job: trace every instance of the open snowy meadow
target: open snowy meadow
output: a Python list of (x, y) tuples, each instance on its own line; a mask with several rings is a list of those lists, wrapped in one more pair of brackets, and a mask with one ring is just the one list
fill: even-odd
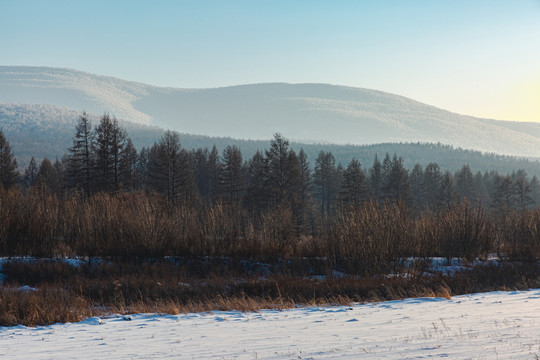
[(481, 293), (454, 297), (448, 300), (443, 298), (424, 298), (336, 307), (305, 307), (280, 311), (276, 310), (264, 310), (257, 312), (219, 312), (173, 315), (142, 314), (89, 319), (79, 323), (58, 324), (33, 328), (20, 326), (0, 328), (0, 358), (19, 359), (39, 358), (66, 359), (82, 358), (119, 359), (139, 358), (144, 359), (171, 358), (196, 359), (327, 359), (331, 358), (394, 359), (415, 359), (447, 357), (454, 359), (534, 359), (540, 357), (540, 289), (525, 291)]

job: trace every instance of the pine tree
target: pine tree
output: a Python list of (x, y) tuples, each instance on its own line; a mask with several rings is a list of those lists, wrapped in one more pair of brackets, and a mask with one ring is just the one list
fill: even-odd
[(159, 143), (154, 145), (150, 151), (148, 161), (148, 174), (151, 188), (167, 196), (167, 199), (174, 204), (178, 196), (180, 184), (180, 147), (179, 133), (171, 131), (166, 131), (162, 136)]
[(461, 199), (467, 199), (471, 202), (476, 201), (476, 193), (473, 176), (472, 172), (468, 164), (465, 164), (455, 175), (457, 191)]
[(410, 204), (411, 194), (410, 184), (408, 170), (403, 165), (403, 159), (395, 154), (389, 166), (385, 166), (386, 160), (383, 163), (383, 183), (382, 190), (384, 198), (389, 200), (394, 203), (402, 202), (408, 205)]
[(516, 200), (516, 204), (518, 208), (522, 211), (531, 206), (533, 202), (531, 195), (531, 189), (530, 184), (527, 178), (527, 173), (523, 170), (518, 170), (514, 178), (514, 195)]
[(178, 181), (177, 194), (178, 203), (188, 206), (197, 205), (200, 200), (195, 179), (194, 167), (194, 160), (190, 152), (185, 149), (181, 149), (178, 156)]
[(362, 204), (365, 199), (366, 195), (365, 186), (365, 175), (362, 169), (359, 161), (353, 158), (349, 163), (343, 174), (342, 195), (344, 204), (349, 206), (358, 207)]
[(194, 160), (195, 167), (194, 171), (196, 182), (197, 187), (200, 195), (203, 200), (208, 201), (209, 199), (209, 180), (208, 157), (208, 148), (199, 148), (192, 151), (192, 156)]
[(302, 148), (298, 154), (298, 158), (299, 174), (301, 181), (299, 192), (299, 197), (304, 205), (305, 207), (310, 201), (311, 176), (310, 166), (306, 154)]
[(540, 183), (536, 175), (534, 175), (530, 182), (531, 198), (533, 207), (534, 206), (538, 206), (540, 203)]
[(375, 154), (375, 158), (372, 166), (369, 171), (369, 182), (373, 195), (373, 199), (378, 202), (382, 202), (382, 193), (381, 189), (382, 183), (382, 166), (378, 158)]
[(488, 191), (482, 174), (479, 170), (474, 176), (473, 180), (474, 182), (474, 187), (476, 191), (477, 200), (479, 203), (486, 204), (489, 202), (489, 196)]
[(92, 146), (94, 134), (92, 131), (92, 127), (90, 119), (86, 112), (83, 111), (82, 115), (79, 118), (76, 128), (72, 146), (69, 150), (68, 173), (69, 182), (76, 187), (80, 187), (86, 196), (89, 196), (92, 186), (91, 182), (93, 173), (93, 150)]
[(246, 204), (247, 204), (249, 210), (253, 213), (259, 215), (267, 209), (269, 205), (269, 192), (267, 187), (268, 179), (267, 181), (268, 173), (266, 160), (260, 151), (256, 151), (252, 158), (248, 163)]
[(136, 162), (133, 177), (134, 175), (133, 183), (134, 189), (138, 190), (147, 188), (148, 162), (149, 153), (149, 149), (143, 147), (138, 155)]
[(427, 208), (432, 209), (436, 209), (443, 201), (441, 198), (441, 188), (443, 180), (443, 176), (440, 169), (439, 165), (436, 163), (429, 163), (424, 170), (424, 203)]
[(119, 162), (120, 172), (120, 183), (123, 188), (127, 190), (135, 188), (135, 174), (139, 157), (135, 148), (130, 138), (128, 137), (124, 147), (121, 150)]
[(127, 140), (127, 135), (124, 129), (120, 127), (116, 118), (111, 119), (109, 115), (106, 114), (102, 116), (99, 124), (95, 130), (93, 145), (96, 161), (95, 165), (98, 184), (98, 190), (111, 191), (115, 191), (119, 190), (121, 182), (121, 155), (125, 148)]
[(424, 178), (424, 172), (420, 164), (416, 164), (410, 174), (410, 179), (412, 199), (412, 206), (416, 215), (423, 206), (424, 202), (425, 195)]
[(218, 182), (221, 169), (221, 165), (217, 148), (214, 143), (212, 150), (209, 153), (208, 148), (202, 149), (196, 149), (191, 153), (195, 163), (195, 175), (197, 187), (200, 195), (202, 199), (209, 203), (213, 202), (219, 195), (219, 190)]
[(219, 154), (216, 145), (214, 144), (208, 156), (207, 166), (208, 180), (208, 198), (213, 201), (218, 197), (219, 189), (218, 190), (219, 175), (221, 170), (222, 164), (221, 165)]
[(441, 204), (447, 208), (451, 207), (453, 204), (457, 195), (456, 196), (456, 191), (452, 174), (447, 170), (446, 170), (442, 177), (441, 183), (440, 190), (438, 197), (440, 200)]
[(0, 128), (0, 184), (6, 189), (16, 184), (19, 179), (19, 175), (17, 171), (17, 164), (16, 160), (11, 151), (11, 148), (9, 143), (6, 139), (2, 130)]
[(32, 157), (28, 166), (25, 171), (24, 176), (24, 182), (25, 186), (30, 187), (34, 185), (38, 171), (38, 167), (34, 157)]
[(271, 142), (270, 148), (266, 152), (266, 158), (268, 169), (268, 188), (270, 192), (271, 200), (276, 204), (280, 203), (287, 198), (286, 197), (289, 186), (290, 177), (288, 173), (289, 167), (289, 143), (281, 134), (276, 133), (273, 140)]
[(314, 193), (320, 207), (320, 213), (328, 215), (333, 214), (336, 207), (339, 194), (340, 184), (340, 177), (341, 175), (335, 163), (335, 158), (331, 152), (326, 153), (322, 150), (318, 156), (315, 163), (313, 179), (314, 187)]
[(514, 186), (512, 177), (509, 175), (497, 177), (493, 194), (491, 206), (498, 212), (506, 212), (515, 208)]
[(60, 163), (57, 159), (54, 166), (48, 158), (44, 158), (39, 167), (36, 177), (36, 185), (43, 189), (47, 189), (50, 191), (59, 194), (62, 188), (62, 183), (61, 164), (59, 168)]
[(162, 136), (159, 143), (153, 145), (148, 155), (148, 182), (149, 188), (165, 195), (171, 204), (175, 205), (182, 204), (186, 205), (193, 204), (199, 200), (196, 188), (194, 169), (194, 161), (189, 152), (181, 147), (178, 132), (166, 131)]
[(222, 171), (219, 178), (222, 191), (223, 197), (229, 205), (233, 206), (239, 203), (244, 189), (244, 176), (242, 166), (243, 164), (241, 151), (236, 145), (228, 145), (223, 152)]
[(300, 215), (297, 220), (298, 220), (297, 226), (299, 232), (305, 232), (307, 226), (310, 225), (311, 227), (312, 236), (315, 232), (315, 221), (313, 211), (313, 200), (311, 195), (312, 183), (311, 169), (305, 152), (302, 147), (298, 154), (298, 165), (300, 182), (300, 186), (298, 190), (298, 199)]

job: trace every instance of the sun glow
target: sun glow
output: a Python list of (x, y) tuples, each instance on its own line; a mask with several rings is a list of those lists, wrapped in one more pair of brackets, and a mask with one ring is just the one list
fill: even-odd
[(513, 84), (497, 92), (493, 93), (490, 97), (485, 99), (482, 104), (483, 109), (472, 110), (471, 113), (478, 117), (527, 122), (540, 122), (540, 74)]

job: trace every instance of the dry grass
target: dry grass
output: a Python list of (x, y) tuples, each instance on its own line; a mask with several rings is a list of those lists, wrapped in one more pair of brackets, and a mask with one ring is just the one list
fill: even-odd
[[(45, 256), (73, 255), (104, 257), (108, 262), (98, 264), (90, 262), (78, 267), (55, 261), (39, 261), (35, 263), (11, 262), (4, 266), (7, 288), (0, 288), (0, 324), (42, 324), (61, 321), (75, 321), (99, 312), (128, 312), (151, 311), (175, 313), (219, 309), (255, 310), (261, 308), (282, 308), (304, 304), (347, 304), (351, 302), (378, 301), (421, 296), (440, 296), (506, 288), (525, 288), (538, 283), (539, 273), (536, 260), (540, 255), (540, 209), (490, 214), (483, 209), (464, 202), (436, 212), (426, 211), (412, 216), (403, 204), (382, 204), (368, 202), (359, 207), (338, 209), (332, 217), (320, 217), (307, 229), (299, 230), (294, 213), (285, 203), (257, 215), (251, 214), (240, 206), (227, 206), (221, 203), (192, 206), (179, 205), (172, 207), (162, 196), (140, 192), (112, 194), (98, 193), (83, 201), (77, 196), (58, 197), (44, 190), (34, 189), (24, 193), (17, 189), (0, 189), (0, 255)], [(431, 256), (456, 257), (471, 260), (491, 252), (497, 252), (505, 259), (522, 261), (491, 268), (481, 268), (451, 278), (422, 276), (422, 261), (408, 269), (402, 260), (407, 257), (425, 258)], [(381, 274), (406, 272), (417, 275), (410, 278), (384, 278)], [(23, 284), (40, 289), (34, 292), (15, 290)], [(333, 277), (333, 270), (355, 275), (341, 278)], [(305, 279), (312, 275), (326, 276), (324, 281)]]
[[(439, 275), (432, 276), (394, 277), (366, 276), (328, 277), (316, 280), (307, 279), (303, 276), (276, 274), (264, 279), (248, 274), (243, 270), (230, 265), (225, 273), (223, 264), (200, 265), (202, 269), (192, 263), (178, 264), (162, 261), (150, 263), (123, 262), (82, 265), (78, 267), (52, 261), (39, 261), (35, 263), (16, 262), (5, 263), (4, 271), (7, 276), (5, 287), (0, 290), (0, 325), (5, 326), (18, 324), (35, 325), (77, 321), (88, 317), (114, 313), (126, 314), (130, 313), (151, 312), (175, 314), (219, 310), (255, 311), (261, 309), (281, 309), (304, 305), (348, 305), (352, 303), (392, 300), (414, 297), (448, 297), (458, 294), (503, 289), (519, 289), (540, 286), (540, 265), (533, 263), (517, 263), (490, 267), (485, 266), (450, 277)], [(38, 290), (20, 289), (21, 284), (30, 285)]]
[(213, 204), (191, 206), (183, 205), (171, 206), (161, 195), (142, 192), (120, 193), (116, 194), (98, 193), (83, 201), (77, 195), (61, 197), (39, 189), (31, 189), (24, 193), (17, 189), (0, 190), (0, 256), (40, 256), (76, 255), (81, 256), (107, 256), (123, 258), (177, 256), (221, 256), (260, 260), (293, 257), (328, 258), (332, 266), (350, 272), (366, 274), (395, 270), (399, 259), (410, 256), (420, 257), (439, 256), (473, 259), (491, 252), (502, 252), (511, 259), (522, 258), (534, 259), (540, 256), (540, 209), (501, 213), (489, 213), (483, 208), (464, 202), (433, 212), (428, 210), (412, 216), (405, 205), (388, 203), (381, 205), (369, 201), (359, 207), (341, 207), (330, 217), (317, 217), (309, 230), (299, 228), (290, 205), (280, 204), (260, 214), (251, 214), (240, 206), (227, 206), (220, 202)]

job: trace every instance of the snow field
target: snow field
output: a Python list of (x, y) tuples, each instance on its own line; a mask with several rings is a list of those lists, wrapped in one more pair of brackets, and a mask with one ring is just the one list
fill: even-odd
[(124, 359), (128, 358), (151, 359), (171, 358), (192, 359), (382, 359), (413, 359), (446, 357), (456, 359), (533, 359), (540, 355), (540, 289), (527, 291), (484, 293), (454, 297), (450, 300), (439, 298), (425, 298), (369, 304), (360, 304), (349, 307), (309, 307), (285, 310), (263, 310), (255, 313), (219, 312), (176, 315), (143, 314), (102, 318), (92, 318), (82, 322), (30, 328), (21, 326), (0, 328), (0, 357), (8, 359), (26, 359), (49, 358), (60, 359), (89, 358)]

